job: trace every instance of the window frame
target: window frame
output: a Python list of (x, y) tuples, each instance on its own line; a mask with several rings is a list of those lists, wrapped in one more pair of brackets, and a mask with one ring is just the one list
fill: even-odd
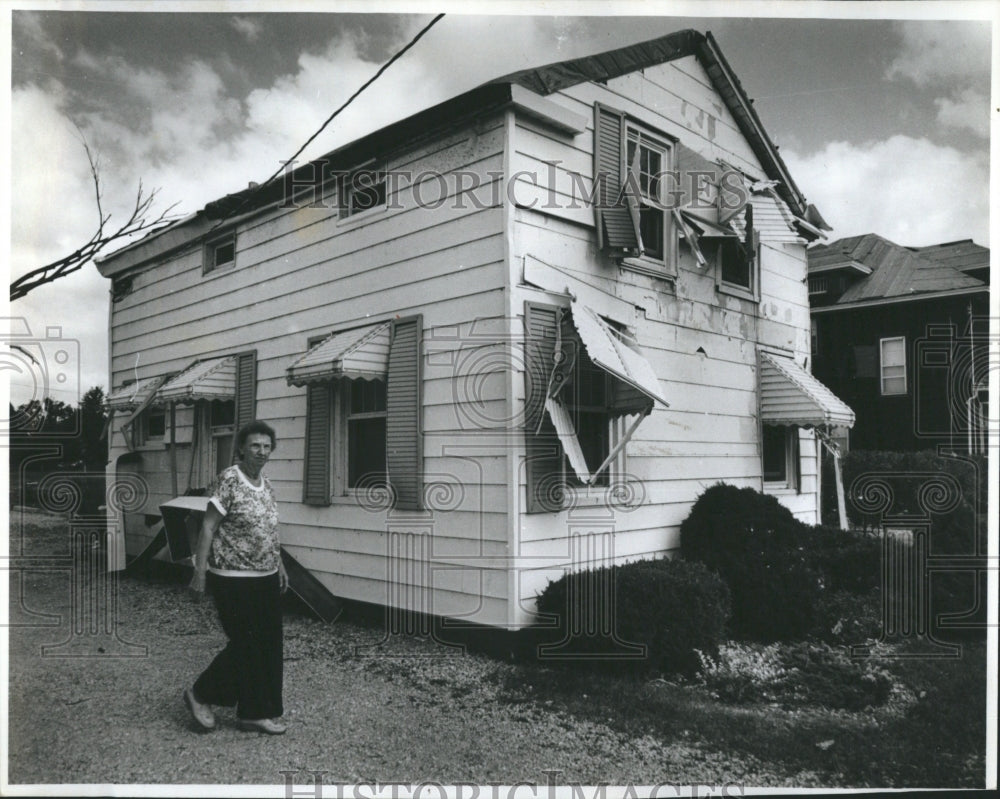
[[(793, 490), (797, 492), (801, 490), (801, 468), (800, 427), (793, 425), (773, 425), (761, 424), (761, 477), (763, 486), (766, 491)], [(768, 478), (766, 470), (768, 440), (765, 433), (769, 428), (782, 431), (783, 439), (781, 455), (783, 462), (783, 474), (779, 479)]]
[[(204, 242), (202, 250), (202, 275), (206, 276), (221, 272), (229, 271), (236, 268), (237, 260), (237, 235), (235, 229), (208, 239)], [(215, 257), (219, 248), (228, 245), (232, 245), (232, 258), (222, 263), (217, 263)]]
[[(336, 181), (336, 205), (339, 224), (347, 224), (353, 220), (375, 214), (388, 208), (388, 169), (384, 163), (379, 163), (376, 159), (372, 159), (339, 176)], [(352, 200), (362, 189), (370, 190), (381, 185), (381, 198), (379, 202), (367, 208), (352, 208)], [(373, 183), (363, 186), (356, 185), (358, 177), (364, 175), (373, 175), (377, 178)]]
[[(909, 391), (909, 385), (907, 377), (907, 349), (905, 336), (891, 336), (879, 338), (879, 378), (880, 396), (906, 396)], [(887, 343), (901, 342), (902, 364), (885, 364), (885, 347)], [(898, 380), (901, 376), (904, 388), (900, 391), (886, 391), (886, 380)], [(886, 368), (893, 369), (902, 369), (901, 375), (886, 376)]]
[[(359, 378), (340, 378), (330, 381), (330, 423), (331, 459), (330, 490), (332, 499), (356, 497), (359, 493), (366, 490), (364, 486), (350, 486), (351, 465), (350, 460), (350, 421), (380, 418), (388, 425), (388, 407), (381, 411), (353, 413), (351, 407), (351, 392), (356, 381), (369, 382)], [(387, 475), (387, 447), (383, 451), (384, 470), (382, 474)], [(387, 380), (377, 381), (382, 384), (385, 392)]]
[[(640, 204), (640, 229), (643, 210), (657, 209), (661, 212), (663, 257), (658, 258), (647, 255), (645, 245), (641, 256), (627, 256), (619, 262), (624, 267), (658, 277), (676, 279), (678, 266), (678, 232), (672, 218), (671, 212), (663, 203), (663, 192), (667, 190), (662, 177), (673, 169), (675, 158), (675, 139), (630, 116), (625, 114), (622, 140), (621, 167), (623, 177), (631, 171), (631, 163), (628, 157), (629, 144), (635, 136), (636, 146), (659, 152), (661, 163), (655, 199), (640, 193), (638, 200)], [(640, 191), (642, 182), (640, 173)]]
[[(388, 358), (388, 369), (384, 377), (385, 393), (386, 444), (385, 451), (387, 493), (393, 497), (394, 508), (402, 510), (421, 510), (423, 506), (423, 450), (422, 446), (423, 384), (423, 318), (421, 313), (392, 319)], [(349, 390), (355, 378), (331, 375), (326, 378), (306, 383), (305, 429), (303, 459), (302, 504), (320, 507), (338, 503), (357, 503), (372, 486), (349, 487), (349, 439), (347, 434)], [(308, 342), (308, 350), (324, 341), (329, 335), (311, 337)]]
[(723, 277), (723, 265), (722, 248), (728, 244), (735, 247), (738, 256), (740, 246), (745, 248), (745, 242), (736, 237), (721, 237), (712, 237), (717, 239), (717, 245), (714, 249), (713, 265), (716, 277), (716, 290), (721, 293), (756, 302), (759, 298), (761, 247), (760, 241), (756, 242), (752, 262), (748, 270), (749, 286), (727, 280)]
[[(168, 442), (169, 438), (168, 434), (167, 413), (167, 408), (160, 406), (149, 406), (142, 412), (141, 433), (142, 445), (149, 446)], [(159, 434), (153, 434), (150, 430), (150, 424), (153, 416), (162, 417), (163, 423), (163, 432)]]
[[(523, 475), (527, 498), (523, 512), (531, 514), (560, 512), (575, 501), (585, 504), (607, 501), (607, 489), (622, 482), (627, 476), (627, 446), (622, 446), (596, 482), (588, 485), (580, 481), (570, 463), (566, 450), (541, 399), (535, 415), (525, 408), (524, 440), (526, 463)], [(558, 326), (563, 313), (570, 313), (569, 307), (527, 300), (525, 304), (525, 344), (526, 352), (525, 379), (530, 382), (537, 379), (547, 384), (549, 373), (541, 374), (538, 367), (549, 358), (543, 354), (537, 364), (529, 353), (537, 349), (546, 349), (531, 341), (534, 314), (554, 314)], [(588, 470), (597, 468), (617, 446), (625, 435), (631, 416), (627, 414), (612, 415), (614, 391), (613, 375), (594, 363), (592, 369), (602, 373), (606, 388), (606, 450), (599, 464), (587, 462)], [(576, 494), (573, 501), (567, 497), (559, 507), (543, 505), (539, 488), (554, 477), (570, 493)], [(573, 373), (577, 371), (580, 354), (589, 358), (582, 340), (574, 334), (575, 345), (579, 349), (573, 361)], [(588, 414), (591, 406), (579, 406), (574, 402), (560, 401), (575, 421), (578, 407)], [(560, 389), (560, 397), (570, 387), (577, 387), (576, 377), (570, 377)], [(541, 337), (540, 341), (554, 343), (554, 338)], [(528, 396), (536, 387), (532, 384), (527, 387)]]

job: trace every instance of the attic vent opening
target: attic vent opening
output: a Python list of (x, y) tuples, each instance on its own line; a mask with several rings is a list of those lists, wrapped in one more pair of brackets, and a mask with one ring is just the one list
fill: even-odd
[(236, 238), (235, 233), (230, 233), (222, 237), (211, 240), (205, 244), (203, 254), (203, 273), (207, 274), (217, 270), (233, 267), (235, 263), (235, 250)]
[(112, 282), (111, 292), (112, 302), (117, 303), (133, 292), (133, 276), (115, 278)]

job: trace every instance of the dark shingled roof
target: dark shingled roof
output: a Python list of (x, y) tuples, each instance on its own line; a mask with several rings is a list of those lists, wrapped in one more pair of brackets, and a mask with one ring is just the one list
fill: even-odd
[(919, 254), (910, 248), (899, 245), (875, 234), (869, 233), (815, 246), (808, 251), (810, 271), (815, 271), (819, 267), (834, 268), (839, 264), (846, 268), (859, 263), (873, 269), (872, 273), (848, 287), (834, 304), (844, 304), (897, 297), (908, 297), (918, 294), (937, 293), (979, 287), (986, 288), (986, 284), (950, 266)]
[(971, 270), (988, 269), (990, 265), (990, 252), (989, 248), (976, 244), (970, 239), (956, 241), (921, 247), (912, 247), (908, 248), (922, 256), (952, 267), (964, 272)]

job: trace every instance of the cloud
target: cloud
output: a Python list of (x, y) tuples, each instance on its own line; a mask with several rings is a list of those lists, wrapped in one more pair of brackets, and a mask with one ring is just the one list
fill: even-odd
[(895, 29), (900, 38), (900, 49), (884, 73), (888, 79), (906, 79), (920, 87), (940, 86), (961, 78), (988, 77), (990, 73), (990, 26), (988, 22), (942, 22), (909, 21), (895, 23)]
[(250, 42), (255, 42), (259, 37), (263, 30), (263, 25), (259, 20), (241, 16), (230, 18), (230, 23), (233, 28)]
[(960, 129), (965, 129), (984, 139), (989, 138), (990, 108), (989, 98), (975, 89), (966, 88), (954, 99), (948, 97), (938, 98), (934, 101), (938, 111), (937, 116), (938, 122), (945, 126)]
[(819, 209), (833, 228), (831, 239), (874, 232), (902, 245), (917, 246), (968, 238), (989, 246), (989, 171), (985, 155), (972, 155), (951, 147), (938, 145), (926, 139), (897, 135), (883, 141), (860, 145), (834, 141), (817, 153), (805, 155), (783, 150), (783, 155), (799, 187)]

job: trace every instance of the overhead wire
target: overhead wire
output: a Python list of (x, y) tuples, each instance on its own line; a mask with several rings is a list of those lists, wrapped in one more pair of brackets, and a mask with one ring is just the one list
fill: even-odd
[(320, 126), (298, 149), (290, 158), (281, 162), (281, 166), (262, 183), (257, 186), (254, 191), (247, 195), (237, 207), (230, 210), (213, 226), (212, 230), (216, 229), (245, 208), (253, 196), (264, 187), (270, 184), (287, 169), (287, 165), (292, 164), (321, 133), (329, 126), (332, 121), (348, 107), (370, 86), (421, 39), (435, 25), (444, 17), (445, 13), (439, 13), (402, 48), (398, 51), (387, 61), (361, 86), (324, 121)]

